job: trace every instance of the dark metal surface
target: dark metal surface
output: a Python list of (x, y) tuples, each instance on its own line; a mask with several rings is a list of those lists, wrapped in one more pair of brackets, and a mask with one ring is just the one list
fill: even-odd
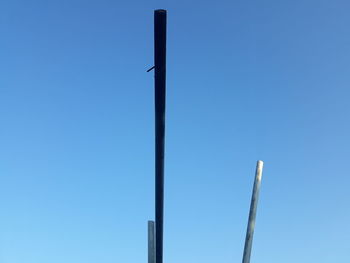
[(164, 151), (165, 129), (165, 109), (166, 87), (166, 32), (167, 14), (166, 10), (155, 10), (154, 15), (154, 36), (155, 58), (155, 134), (155, 223), (156, 231), (155, 229), (156, 237), (156, 263), (163, 263), (163, 226), (164, 204)]

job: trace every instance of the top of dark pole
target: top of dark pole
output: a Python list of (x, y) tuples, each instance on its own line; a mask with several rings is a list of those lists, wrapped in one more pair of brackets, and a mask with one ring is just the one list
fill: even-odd
[(167, 14), (166, 10), (155, 10), (154, 15), (154, 44), (155, 52), (154, 56), (155, 62), (154, 66), (155, 72), (155, 223), (156, 259), (156, 263), (163, 263), (163, 226), (164, 204), (164, 153), (165, 131), (165, 109), (166, 87), (166, 30)]
[(163, 9), (157, 9), (156, 8), (155, 13), (164, 13), (166, 16), (167, 10)]

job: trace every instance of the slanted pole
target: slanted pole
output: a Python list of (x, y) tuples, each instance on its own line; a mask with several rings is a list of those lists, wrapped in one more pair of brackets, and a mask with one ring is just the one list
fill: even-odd
[(148, 221), (148, 263), (155, 263), (155, 236), (154, 221)]
[(166, 34), (167, 14), (166, 10), (155, 10), (154, 15), (154, 46), (155, 52), (154, 56), (155, 64), (154, 68), (155, 72), (155, 217), (156, 263), (163, 263), (163, 225), (164, 203), (164, 154), (165, 132), (165, 109), (166, 87)]
[(255, 177), (251, 202), (247, 230), (244, 250), (242, 263), (250, 263), (250, 259), (252, 247), (253, 237), (255, 224), (257, 208), (258, 201), (260, 188), (261, 184), (262, 171), (263, 167), (263, 161), (259, 160), (257, 163)]

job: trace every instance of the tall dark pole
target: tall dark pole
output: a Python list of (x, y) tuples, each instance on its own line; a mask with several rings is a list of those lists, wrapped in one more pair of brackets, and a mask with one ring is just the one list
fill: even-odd
[(163, 226), (164, 204), (164, 152), (165, 130), (165, 109), (166, 87), (166, 34), (167, 14), (166, 10), (155, 10), (154, 15), (154, 37), (155, 59), (155, 135), (155, 214), (156, 258), (156, 263), (163, 263)]
[(257, 209), (258, 202), (261, 183), (263, 164), (263, 162), (259, 160), (257, 163), (255, 177), (252, 196), (251, 201), (249, 216), (247, 230), (244, 249), (243, 258), (242, 263), (250, 263), (251, 252), (255, 225)]

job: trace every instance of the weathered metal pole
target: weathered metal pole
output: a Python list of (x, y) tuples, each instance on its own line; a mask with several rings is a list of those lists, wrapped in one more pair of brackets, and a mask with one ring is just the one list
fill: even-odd
[(155, 10), (154, 15), (154, 46), (155, 52), (154, 56), (155, 64), (155, 136), (155, 220), (156, 252), (156, 263), (163, 263), (163, 226), (164, 204), (164, 155), (165, 133), (165, 115), (166, 81), (166, 40), (167, 18), (167, 14), (166, 10)]
[(148, 221), (148, 263), (155, 263), (155, 236), (154, 221)]
[(262, 171), (263, 167), (263, 161), (259, 160), (257, 163), (255, 177), (251, 202), (247, 230), (244, 250), (242, 263), (250, 263), (250, 259), (252, 247), (253, 237), (255, 224), (257, 208), (258, 201), (260, 188), (261, 184)]

